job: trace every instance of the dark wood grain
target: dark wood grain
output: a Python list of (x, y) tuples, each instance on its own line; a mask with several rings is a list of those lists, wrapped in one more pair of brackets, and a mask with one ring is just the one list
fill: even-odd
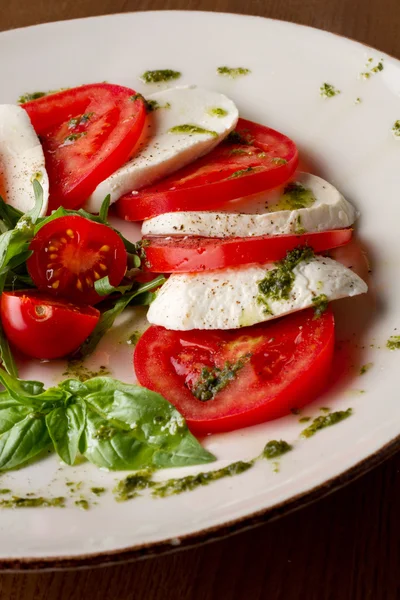
[[(170, 555), (115, 567), (54, 573), (0, 574), (0, 600), (180, 600), (386, 600), (400, 599), (400, 522), (398, 508), (400, 504), (400, 454), (339, 492), (277, 521), (237, 535), (228, 539)], [(135, 10), (176, 9), (212, 10), (253, 14), (298, 22), (329, 30), (358, 40), (400, 57), (400, 0), (249, 0), (123, 0), (0, 0), (0, 30), (48, 21)]]

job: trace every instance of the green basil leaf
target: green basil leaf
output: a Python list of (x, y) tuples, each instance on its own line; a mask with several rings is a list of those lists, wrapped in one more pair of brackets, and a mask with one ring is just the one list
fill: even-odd
[(6, 431), (0, 435), (0, 470), (5, 470), (14, 468), (29, 460), (44, 450), (52, 443), (48, 433), (44, 416), (35, 412), (31, 412), (22, 419), (18, 421)]
[(0, 392), (0, 434), (4, 433), (13, 427), (17, 423), (25, 418), (29, 414), (31, 413), (31, 408), (21, 404), (17, 401), (9, 396), (8, 392)]
[(55, 406), (52, 406), (67, 401), (71, 394), (60, 387), (50, 388), (44, 391), (44, 387), (41, 382), (20, 380), (9, 374), (4, 370), (0, 368), (0, 382), (4, 385), (10, 396), (22, 404), (29, 406), (35, 410), (44, 410), (47, 412)]
[(104, 224), (107, 224), (108, 220), (108, 213), (110, 205), (111, 199), (111, 198), (110, 194), (108, 194), (103, 201), (99, 212), (99, 217)]
[(73, 465), (78, 452), (80, 439), (85, 426), (86, 412), (86, 406), (84, 402), (78, 400), (74, 403), (56, 408), (46, 415), (46, 422), (47, 428), (55, 449), (57, 453), (64, 462), (69, 465)]
[(107, 296), (113, 293), (117, 292), (123, 294), (132, 289), (132, 283), (128, 285), (124, 286), (119, 286), (115, 287), (110, 284), (109, 278), (110, 277), (106, 276), (94, 282), (95, 289), (97, 293), (101, 296)]
[(4, 333), (2, 326), (0, 324), (0, 356), (1, 362), (3, 366), (6, 370), (8, 374), (14, 377), (18, 377), (18, 370), (13, 356), (7, 339)]
[(87, 404), (87, 422), (82, 438), (81, 451), (89, 461), (98, 466), (114, 470), (139, 469), (150, 467), (163, 467), (203, 464), (215, 460), (214, 456), (204, 449), (189, 431), (184, 419), (176, 409), (160, 395), (136, 385), (131, 385), (106, 377), (97, 377), (84, 382), (86, 393), (81, 396)]
[(132, 301), (135, 298), (140, 296), (149, 291), (160, 286), (165, 282), (165, 278), (163, 276), (159, 276), (151, 281), (140, 285), (136, 290), (126, 294), (116, 299), (114, 305), (110, 308), (103, 312), (94, 330), (82, 346), (78, 354), (82, 357), (90, 355), (95, 349), (103, 335), (113, 326), (115, 320)]

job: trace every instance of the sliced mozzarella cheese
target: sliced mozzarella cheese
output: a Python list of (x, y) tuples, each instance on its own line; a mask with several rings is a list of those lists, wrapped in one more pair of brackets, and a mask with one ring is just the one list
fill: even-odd
[[(148, 115), (148, 126), (139, 146), (138, 153), (127, 163), (100, 184), (87, 201), (86, 208), (92, 212), (98, 212), (105, 197), (110, 194), (112, 203), (124, 194), (148, 186), (188, 164), (211, 150), (235, 128), (238, 118), (238, 111), (234, 103), (224, 95), (193, 86), (172, 88), (151, 95), (147, 99), (157, 103), (158, 108)], [(206, 131), (205, 133), (175, 132), (172, 128), (192, 125)]]
[[(339, 228), (348, 227), (353, 224), (357, 217), (357, 211), (342, 195), (335, 187), (317, 176), (305, 173), (299, 173), (294, 180), (299, 183), (311, 193), (315, 200), (309, 207), (292, 210), (279, 210), (280, 200), (283, 193), (283, 188), (251, 198), (249, 205), (245, 205), (246, 214), (237, 210), (229, 212), (225, 211), (215, 212), (195, 211), (166, 213), (144, 221), (142, 228), (142, 235), (171, 235), (178, 234), (220, 238), (227, 237), (247, 237), (267, 235), (280, 235), (304, 232), (316, 232)], [(243, 199), (239, 200), (243, 208)]]
[(330, 300), (361, 294), (367, 292), (367, 286), (361, 278), (343, 265), (331, 259), (317, 256), (310, 261), (303, 261), (297, 265), (293, 271), (295, 279), (288, 299), (276, 300), (266, 299), (271, 314), (265, 310), (265, 304), (261, 301), (258, 283), (265, 277), (266, 271), (275, 268), (273, 264), (228, 269), (198, 274), (173, 274), (163, 286), (148, 310), (148, 322), (174, 330), (209, 329), (234, 329), (270, 320), (314, 305), (313, 299), (323, 294)]
[(0, 194), (8, 204), (25, 213), (33, 207), (35, 203), (33, 187), (33, 180), (37, 179), (42, 186), (44, 198), (42, 214), (47, 212), (49, 186), (48, 178), (45, 168), (45, 160), (42, 147), (28, 116), (24, 109), (15, 105), (0, 105)]

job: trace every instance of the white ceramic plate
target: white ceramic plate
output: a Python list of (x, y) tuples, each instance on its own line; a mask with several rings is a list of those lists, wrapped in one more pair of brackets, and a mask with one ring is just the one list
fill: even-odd
[[(351, 340), (359, 355), (354, 358), (353, 375), (303, 412), (316, 417), (322, 404), (335, 410), (353, 408), (354, 416), (304, 441), (298, 438), (303, 426), (294, 415), (253, 428), (207, 438), (204, 445), (219, 458), (209, 469), (222, 467), (238, 459), (249, 459), (258, 454), (268, 440), (282, 438), (294, 444), (295, 450), (282, 458), (279, 473), (265, 460), (246, 473), (185, 494), (157, 500), (147, 495), (118, 505), (110, 489), (123, 474), (101, 472), (87, 463), (74, 468), (63, 466), (53, 456), (18, 471), (0, 476), (0, 488), (11, 488), (15, 494), (67, 495), (67, 508), (0, 510), (0, 563), (3, 568), (99, 563), (166, 549), (243, 526), (259, 518), (269, 518), (323, 493), (380, 459), (395, 447), (400, 431), (400, 404), (398, 398), (398, 374), (400, 354), (385, 348), (386, 339), (400, 326), (400, 279), (398, 275), (400, 244), (400, 140), (392, 136), (391, 127), (400, 116), (400, 63), (378, 51), (328, 33), (284, 22), (224, 14), (179, 12), (152, 12), (110, 16), (44, 25), (0, 34), (0, 102), (15, 102), (21, 93), (106, 80), (150, 92), (137, 78), (146, 69), (173, 68), (184, 73), (179, 83), (195, 83), (227, 93), (239, 106), (242, 116), (280, 129), (295, 140), (309, 169), (334, 183), (360, 210), (359, 234), (371, 260), (372, 274), (368, 296), (336, 303), (339, 339)], [(93, 365), (106, 364), (117, 378), (134, 381), (131, 365), (132, 348), (120, 341), (139, 326), (144, 312), (126, 314), (122, 324), (102, 343)], [(37, 364), (24, 366), (23, 376), (51, 383), (63, 372), (64, 365)], [(73, 502), (82, 494), (89, 498), (92, 485), (105, 486), (109, 491), (86, 511), (79, 510)], [(250, 67), (251, 75), (232, 81), (216, 75), (216, 68), (221, 65)], [(384, 70), (365, 80), (359, 76), (370, 56), (375, 63), (384, 56)], [(319, 88), (324, 81), (334, 84), (342, 93), (331, 99), (320, 98)], [(159, 478), (198, 472), (197, 467), (160, 473)], [(66, 481), (83, 482), (80, 491), (70, 492)], [(374, 363), (366, 375), (358, 376), (361, 364)]]

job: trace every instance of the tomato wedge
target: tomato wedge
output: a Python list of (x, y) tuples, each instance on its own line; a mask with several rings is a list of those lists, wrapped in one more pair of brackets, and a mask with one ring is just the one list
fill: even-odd
[(255, 263), (265, 263), (279, 260), (285, 257), (287, 252), (299, 246), (309, 245), (316, 252), (320, 252), (343, 245), (349, 242), (352, 236), (352, 228), (299, 235), (267, 236), (243, 238), (209, 238), (190, 236), (149, 236), (143, 240), (143, 250), (146, 256), (145, 267), (148, 271), (159, 273), (183, 273), (217, 269)]
[(158, 326), (151, 326), (140, 339), (134, 354), (134, 367), (140, 384), (163, 395), (182, 413), (193, 433), (200, 435), (237, 429), (286, 415), (292, 408), (300, 408), (315, 398), (327, 383), (332, 362), (334, 345), (334, 318), (330, 309), (319, 318), (314, 318), (313, 310), (303, 311), (269, 323), (231, 331), (171, 331)]
[(117, 204), (118, 215), (125, 219), (133, 221), (143, 220), (163, 213), (188, 210), (205, 210), (225, 206), (232, 200), (276, 187), (288, 180), (295, 170), (298, 162), (298, 153), (295, 143), (284, 135), (272, 129), (240, 118), (234, 134), (207, 155), (155, 185), (122, 197)]
[(94, 304), (105, 298), (98, 295), (94, 287), (95, 281), (108, 275), (111, 286), (118, 286), (124, 276), (127, 265), (127, 253), (123, 242), (118, 234), (108, 226), (94, 222), (80, 216), (65, 216), (50, 221), (40, 229), (30, 244), (30, 248), (33, 252), (27, 262), (27, 268), (35, 284), (40, 290), (63, 297), (80, 304)]
[(42, 359), (53, 359), (65, 356), (76, 350), (92, 332), (100, 317), (100, 311), (90, 306), (78, 306), (55, 298), (35, 290), (27, 290), (15, 292), (3, 292), (1, 299), (1, 321), (8, 340), (17, 348), (25, 354), (32, 357)]
[(100, 182), (106, 178), (128, 160), (144, 126), (146, 111), (143, 99), (130, 88), (103, 83), (86, 85), (53, 94), (26, 103), (22, 106), (27, 112), (43, 146), (50, 183), (49, 213), (61, 205), (67, 208), (76, 208), (81, 206)]

